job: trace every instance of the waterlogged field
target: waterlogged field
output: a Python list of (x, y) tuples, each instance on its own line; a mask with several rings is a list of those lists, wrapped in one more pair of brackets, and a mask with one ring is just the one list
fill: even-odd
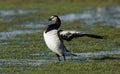
[[(55, 0), (45, 0), (47, 1), (41, 0), (8, 0), (4, 1), (1, 0), (0, 3), (0, 74), (62, 74), (60, 73), (67, 74), (71, 74), (75, 73), (76, 74), (120, 74), (120, 20), (120, 5), (119, 7), (120, 1), (118, 0), (108, 0), (104, 1), (100, 0), (69, 0), (63, 1), (65, 0), (60, 0), (59, 2)], [(46, 26), (50, 23), (46, 20), (53, 14), (57, 14), (62, 20), (62, 25), (60, 29), (67, 30), (77, 30), (84, 31), (104, 36), (104, 39), (96, 39), (85, 37), (78, 38), (73, 40), (69, 42), (65, 41), (65, 45), (67, 46), (68, 50), (72, 51), (79, 56), (75, 57), (68, 56), (66, 62), (63, 61), (59, 62), (58, 61), (56, 57), (46, 46), (43, 39), (43, 32), (46, 28)]]

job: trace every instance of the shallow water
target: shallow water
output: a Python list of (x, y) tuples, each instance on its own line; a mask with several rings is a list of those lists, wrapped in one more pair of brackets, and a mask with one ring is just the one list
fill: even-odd
[(77, 13), (72, 13), (60, 16), (60, 18), (61, 18), (63, 22), (68, 22), (76, 20), (79, 20), (84, 22), (89, 25), (93, 25), (97, 23), (105, 23), (109, 25), (116, 26), (120, 27), (120, 6), (116, 6), (118, 7), (97, 7), (94, 9), (88, 9), (80, 13), (75, 14)]
[(0, 21), (2, 21), (9, 22), (14, 20), (12, 19), (16, 18), (13, 16), (18, 15), (28, 15), (34, 13), (38, 12), (36, 11), (38, 10), (24, 10), (18, 9), (15, 9), (11, 10), (0, 10), (0, 18), (1, 16)]
[[(86, 9), (85, 11), (75, 14), (77, 13), (72, 13), (64, 15), (61, 15), (60, 17), (63, 23), (64, 22), (70, 22), (75, 20), (79, 20), (86, 23), (86, 24), (91, 25), (95, 25), (97, 23), (107, 23), (105, 24), (110, 25), (120, 27), (120, 6), (115, 6), (117, 7), (97, 7), (94, 9)], [(0, 10), (0, 16), (16, 15), (24, 14), (28, 14), (37, 12), (37, 10), (25, 10), (17, 9), (15, 10)], [(26, 22), (22, 24), (18, 25), (22, 28), (30, 28), (34, 29), (33, 28), (35, 29), (43, 27), (45, 27), (46, 24), (49, 24), (47, 20), (40, 21), (36, 20), (35, 22)], [(28, 33), (39, 32), (35, 30), (34, 31), (28, 30), (24, 31), (20, 30), (14, 30), (10, 32), (0, 32), (0, 39), (5, 39), (10, 38), (18, 34)], [(2, 17), (4, 18), (0, 18), (1, 21), (11, 21), (11, 18), (9, 17)], [(14, 18), (13, 16), (12, 18)]]
[[(32, 65), (36, 66), (44, 64), (51, 62), (58, 62), (57, 57), (47, 56), (43, 55), (43, 57), (39, 56), (42, 58), (40, 60), (26, 59), (0, 59), (0, 65), (6, 64), (17, 65)], [(116, 50), (115, 48), (114, 50), (106, 51), (91, 52), (78, 53), (74, 53), (78, 55), (77, 56), (71, 57), (72, 56), (67, 56), (67, 61), (76, 62), (83, 62), (92, 61), (96, 61), (90, 58), (100, 56), (111, 55), (120, 54), (120, 49)], [(36, 54), (32, 54), (30, 55), (37, 56), (42, 55), (38, 53)], [(53, 53), (49, 53), (48, 55), (52, 54)]]
[(104, 51), (92, 52), (79, 53), (76, 53), (77, 55), (85, 57), (91, 57), (104, 55), (109, 55), (120, 54), (120, 49), (116, 50), (117, 49), (115, 49), (108, 51)]
[(45, 22), (41, 23), (42, 22), (34, 22), (36, 23), (29, 22), (25, 22), (27, 23), (23, 23), (21, 26), (21, 27), (28, 28), (32, 28), (33, 29), (34, 28), (36, 29), (39, 28), (47, 26), (43, 24), (45, 24)]
[(45, 60), (37, 60), (25, 59), (0, 59), (0, 65), (5, 64), (18, 65), (32, 65), (36, 66), (37, 65), (41, 65), (47, 61)]
[(14, 31), (6, 32), (0, 32), (0, 39), (7, 39), (12, 38), (12, 37), (17, 35), (20, 34), (30, 33), (41, 32), (41, 30), (12, 30)]
[(0, 10), (0, 16), (4, 16), (15, 15), (28, 14), (34, 13), (38, 11), (36, 10), (24, 10), (18, 9), (14, 9), (12, 10)]
[[(109, 25), (114, 25), (119, 27), (120, 25), (120, 8), (119, 6), (117, 7), (98, 7), (94, 9), (88, 9), (80, 13), (72, 13), (64, 15), (61, 15), (60, 18), (61, 18), (63, 22), (70, 22), (75, 20), (79, 20), (84, 22), (89, 25), (93, 25), (97, 23), (105, 23)], [(21, 65), (39, 65), (44, 64), (50, 62), (57, 62), (57, 58), (56, 57), (52, 57), (51, 59), (46, 59), (49, 58), (48, 56), (46, 55), (42, 55), (48, 57), (41, 57), (43, 58), (39, 60), (25, 59), (0, 59), (0, 65), (6, 64)], [(98, 56), (107, 55), (112, 54), (110, 55), (120, 54), (120, 49), (116, 50), (116, 49), (114, 50), (106, 51), (90, 52), (78, 53), (74, 53), (78, 55), (77, 57), (73, 57), (73, 62), (80, 62), (91, 61), (95, 61), (91, 59), (90, 58)], [(0, 39), (5, 39), (12, 38), (12, 37), (17, 35), (20, 34), (30, 33), (41, 32), (41, 30), (32, 30), (28, 29), (24, 30), (17, 30), (13, 29), (12, 31), (6, 32), (0, 32)], [(11, 10), (9, 11), (5, 10), (1, 10), (0, 12), (0, 16), (16, 15), (27, 14), (32, 13), (37, 11), (20, 10), (14, 11), (16, 10)], [(44, 27), (45, 25), (43, 24), (47, 24), (49, 23), (45, 23), (47, 22), (43, 20), (44, 22), (39, 22), (37, 21), (33, 23), (29, 22), (25, 23), (21, 24), (20, 23), (21, 27), (26, 28), (35, 28), (33, 29)], [(5, 17), (4, 19), (0, 19), (0, 21), (6, 21), (4, 20), (11, 21), (11, 18), (6, 19)], [(35, 54), (29, 54), (35, 56), (39, 56), (39, 53)], [(3, 44), (6, 45), (10, 43), (5, 42), (1, 44)], [(68, 61), (70, 61), (68, 60), (72, 58), (71, 57), (67, 57)], [(24, 42), (23, 43), (24, 45)]]
[(4, 17), (0, 18), (0, 21), (10, 22), (11, 21), (15, 18), (10, 16), (8, 17)]

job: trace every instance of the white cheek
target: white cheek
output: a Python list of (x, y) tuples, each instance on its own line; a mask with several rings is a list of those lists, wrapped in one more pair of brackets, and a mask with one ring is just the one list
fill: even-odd
[(54, 21), (56, 21), (56, 18), (51, 19)]
[(52, 18), (54, 18), (54, 16), (49, 17)]

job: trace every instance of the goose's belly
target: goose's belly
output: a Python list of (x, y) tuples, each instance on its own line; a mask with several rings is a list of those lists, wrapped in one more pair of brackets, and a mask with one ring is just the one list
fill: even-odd
[(63, 44), (60, 40), (57, 33), (57, 30), (55, 30), (45, 33), (44, 34), (44, 38), (45, 42), (49, 49), (53, 51), (53, 52), (57, 54), (62, 55), (64, 49)]

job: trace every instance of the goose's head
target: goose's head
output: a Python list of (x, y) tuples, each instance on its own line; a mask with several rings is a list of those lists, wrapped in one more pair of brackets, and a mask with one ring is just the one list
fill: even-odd
[(49, 21), (56, 23), (54, 24), (59, 24), (60, 26), (61, 22), (60, 18), (56, 15), (52, 15), (49, 19)]
[(50, 22), (51, 20), (52, 24), (49, 24), (48, 27), (50, 29), (58, 29), (60, 27), (61, 23), (61, 22), (60, 18), (56, 15), (52, 15), (49, 19)]
[(57, 15), (52, 15), (49, 19), (49, 21), (57, 22), (58, 18), (59, 19)]

